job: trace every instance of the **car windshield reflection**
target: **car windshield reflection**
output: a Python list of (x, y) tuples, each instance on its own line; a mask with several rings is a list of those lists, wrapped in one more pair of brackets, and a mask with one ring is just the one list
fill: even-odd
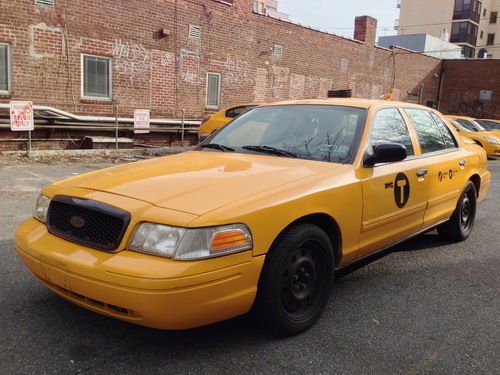
[(281, 105), (256, 108), (240, 116), (229, 125), (208, 139), (198, 147), (215, 151), (233, 150), (237, 152), (265, 154), (281, 157), (286, 157), (340, 163), (351, 163), (357, 150), (357, 142), (363, 127), (366, 115), (366, 110), (361, 108), (326, 105)]

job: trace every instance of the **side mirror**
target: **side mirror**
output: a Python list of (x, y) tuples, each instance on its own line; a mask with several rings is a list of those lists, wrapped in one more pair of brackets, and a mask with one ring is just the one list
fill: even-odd
[(405, 146), (401, 144), (391, 143), (381, 144), (374, 147), (370, 147), (366, 152), (364, 158), (363, 165), (366, 167), (372, 167), (376, 164), (381, 163), (385, 163), (396, 162), (401, 161), (407, 158), (407, 151)]

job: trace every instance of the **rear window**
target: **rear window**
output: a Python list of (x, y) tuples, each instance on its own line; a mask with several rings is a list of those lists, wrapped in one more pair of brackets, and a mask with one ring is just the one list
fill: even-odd
[(228, 118), (235, 118), (246, 112), (251, 109), (257, 107), (255, 106), (241, 106), (239, 107), (232, 108), (228, 110), (227, 109), (225, 116)]

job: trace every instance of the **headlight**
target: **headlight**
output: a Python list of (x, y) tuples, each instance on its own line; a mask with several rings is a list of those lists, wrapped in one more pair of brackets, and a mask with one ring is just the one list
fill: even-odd
[(42, 194), (40, 194), (37, 199), (35, 205), (33, 215), (36, 219), (44, 223), (46, 222), (47, 214), (48, 210), (51, 200), (47, 197)]
[(489, 143), (495, 145), (496, 145), (500, 144), (500, 141), (497, 140), (489, 137), (485, 137), (485, 140)]
[(168, 226), (150, 223), (142, 223), (137, 228), (133, 235), (128, 248), (131, 250), (143, 252), (155, 255), (183, 260), (189, 260), (216, 257), (219, 256), (248, 250), (252, 248), (252, 238), (249, 230), (244, 224), (236, 224), (217, 227), (192, 229), (172, 227)]

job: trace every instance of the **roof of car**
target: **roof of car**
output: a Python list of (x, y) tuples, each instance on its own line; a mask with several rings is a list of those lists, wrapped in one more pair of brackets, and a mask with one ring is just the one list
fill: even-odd
[(500, 123), (500, 120), (496, 119), (477, 119), (477, 121), (488, 121)]
[(472, 117), (465, 116), (453, 115), (447, 115), (444, 117), (451, 119), (462, 119), (471, 121), (472, 120), (476, 120)]
[(323, 99), (316, 99), (294, 100), (283, 101), (264, 104), (262, 106), (291, 105), (326, 105), (347, 106), (354, 107), (363, 108), (367, 109), (375, 105), (378, 106), (389, 106), (420, 107), (430, 109), (430, 108), (411, 103), (397, 101), (377, 99), (344, 98), (327, 98)]

